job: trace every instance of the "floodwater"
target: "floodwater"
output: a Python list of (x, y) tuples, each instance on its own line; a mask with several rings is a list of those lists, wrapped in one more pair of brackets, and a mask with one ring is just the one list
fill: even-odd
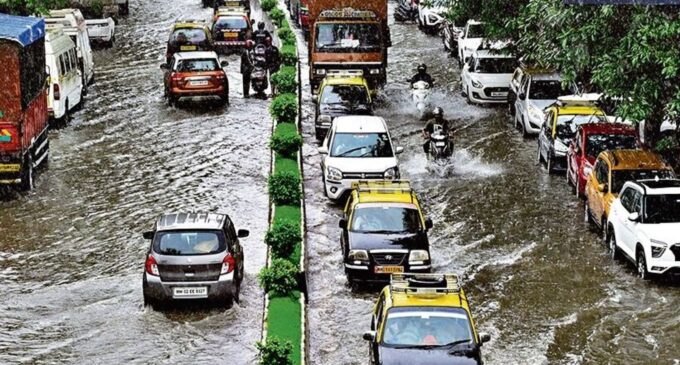
[[(562, 174), (549, 175), (536, 162), (536, 139), (524, 139), (514, 130), (504, 107), (483, 107), (467, 105), (460, 93), (457, 61), (447, 56), (439, 38), (425, 35), (412, 24), (392, 24), (388, 82), (376, 114), (386, 118), (394, 140), (406, 150), (400, 157), (401, 176), (411, 180), (435, 226), (429, 234), (435, 272), (453, 272), (461, 275), (479, 330), (490, 333), (493, 339), (482, 348), (488, 364), (680, 364), (680, 286), (664, 282), (645, 282), (635, 277), (633, 267), (623, 262), (612, 262), (604, 247), (583, 221), (583, 205), (573, 196)], [(368, 344), (360, 337), (369, 327), (371, 310), (377, 292), (351, 293), (343, 271), (337, 224), (341, 207), (328, 202), (322, 191), (320, 161), (313, 132), (313, 109), (307, 87), (304, 103), (305, 181), (308, 238), (309, 323), (310, 359), (312, 364), (367, 364)], [(421, 147), (420, 129), (424, 126), (410, 106), (407, 80), (420, 62), (426, 63), (437, 82), (433, 98), (460, 130), (456, 138), (456, 151), (446, 172), (429, 168)]]
[[(215, 363), (252, 364), (256, 361), (255, 341), (260, 340), (263, 296), (255, 277), (265, 263), (266, 251), (263, 239), (267, 226), (268, 199), (265, 188), (271, 162), (267, 144), (272, 129), (265, 100), (242, 99), (238, 56), (229, 56), (230, 107), (185, 103), (179, 108), (169, 107), (162, 95), (162, 76), (158, 65), (163, 62), (169, 27), (176, 18), (209, 19), (212, 9), (202, 9), (200, 0), (161, 1), (149, 0), (131, 2), (130, 17), (117, 24), (115, 48), (95, 51), (96, 77), (81, 109), (68, 126), (50, 133), (50, 167), (36, 178), (36, 188), (29, 193), (3, 195), (0, 207), (0, 364), (18, 363), (139, 364)], [(229, 213), (238, 228), (250, 229), (251, 237), (241, 240), (245, 250), (246, 274), (239, 303), (229, 309), (194, 307), (155, 311), (142, 305), (142, 275), (148, 243), (141, 236), (163, 211), (216, 211)], [(258, 20), (261, 13), (254, 5), (253, 12)]]

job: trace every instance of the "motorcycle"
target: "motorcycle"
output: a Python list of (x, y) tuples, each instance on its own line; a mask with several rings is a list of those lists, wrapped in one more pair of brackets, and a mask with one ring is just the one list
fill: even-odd
[(453, 144), (451, 136), (448, 134), (443, 133), (442, 127), (439, 125), (435, 125), (434, 133), (430, 135), (429, 147), (428, 152), (428, 159), (435, 161), (444, 159), (448, 158), (452, 155), (453, 151)]
[(453, 56), (457, 56), (458, 44), (458, 38), (462, 33), (462, 29), (455, 26), (453, 22), (447, 21), (446, 22), (442, 29), (442, 39), (445, 49), (449, 54)]
[(427, 117), (432, 111), (432, 107), (430, 101), (430, 86), (427, 82), (423, 81), (418, 81), (413, 84), (412, 89), (412, 100), (417, 110), (417, 114), (421, 120)]
[(418, 19), (418, 6), (411, 0), (400, 0), (398, 5), (394, 13), (394, 17), (395, 21), (400, 22), (405, 22), (409, 21), (414, 22)]
[(257, 45), (253, 52), (254, 67), (251, 73), (251, 87), (256, 93), (261, 94), (268, 88), (268, 80), (266, 52), (266, 48), (262, 45)]

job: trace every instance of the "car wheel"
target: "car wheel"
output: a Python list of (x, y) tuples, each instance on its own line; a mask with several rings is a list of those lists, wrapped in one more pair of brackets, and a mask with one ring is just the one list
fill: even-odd
[(467, 104), (472, 104), (472, 100), (471, 99), (469, 87), (467, 87)]
[(639, 277), (644, 280), (649, 280), (650, 278), (648, 270), (647, 272), (646, 260), (644, 252), (640, 247), (636, 251), (637, 272)]
[(600, 228), (600, 232), (602, 243), (606, 245), (608, 241), (608, 231), (609, 233), (608, 227), (608, 223), (606, 217), (603, 216), (601, 222)]
[(173, 95), (170, 93), (169, 92), (167, 97), (168, 99), (168, 105), (171, 106), (175, 106), (177, 103), (177, 98)]
[(588, 202), (587, 199), (584, 203), (584, 222), (591, 226), (595, 223), (594, 222), (592, 218), (592, 215), (589, 208)]
[(239, 277), (239, 280), (236, 280), (235, 283), (231, 297), (232, 298), (232, 302), (240, 303), (240, 299), (241, 281), (242, 281)]
[(576, 197), (582, 199), (583, 197), (583, 196), (580, 192), (580, 179), (577, 175), (576, 181), (574, 185), (575, 185), (575, 189), (574, 189)]
[(33, 189), (34, 185), (33, 163), (33, 159), (30, 151), (29, 151), (22, 170), (20, 186), (22, 191), (29, 191)]
[(323, 172), (323, 166), (322, 169), (322, 179), (324, 194), (327, 198), (331, 199), (331, 198), (328, 194), (327, 190), (327, 186), (326, 182), (325, 175)]
[(521, 126), (522, 130), (522, 134), (523, 138), (528, 138), (529, 136), (528, 130), (527, 129), (526, 124), (523, 119), (523, 116), (522, 118)]
[(616, 245), (616, 237), (614, 232), (613, 229), (612, 229), (608, 239), (609, 243), (608, 245), (609, 247), (609, 252), (610, 256), (613, 261), (617, 261), (619, 258), (619, 254), (618, 249)]
[(539, 165), (543, 164), (543, 159), (540, 148), (540, 143), (539, 146), (537, 148), (537, 164), (539, 164)]
[(553, 158), (550, 154), (549, 154), (545, 161), (545, 166), (548, 174), (551, 174), (553, 169), (553, 163), (554, 165)]

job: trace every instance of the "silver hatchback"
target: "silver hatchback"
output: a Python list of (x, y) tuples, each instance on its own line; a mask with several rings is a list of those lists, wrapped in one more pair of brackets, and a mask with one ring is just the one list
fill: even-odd
[(229, 306), (235, 299), (238, 303), (240, 288), (244, 274), (244, 254), (238, 238), (248, 237), (248, 230), (236, 230), (228, 215), (212, 213), (174, 213), (162, 215), (157, 221), (153, 230), (144, 233), (144, 238), (151, 241), (146, 260), (143, 278), (143, 293), (145, 306), (164, 301), (199, 299), (209, 299)]

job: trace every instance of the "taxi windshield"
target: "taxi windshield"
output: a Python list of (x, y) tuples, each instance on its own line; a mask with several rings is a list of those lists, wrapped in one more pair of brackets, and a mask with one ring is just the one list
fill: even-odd
[(358, 85), (329, 85), (324, 87), (321, 96), (321, 104), (348, 107), (354, 107), (368, 104), (368, 94), (365, 87)]
[(443, 346), (456, 343), (474, 343), (470, 320), (466, 311), (461, 308), (427, 307), (399, 307), (389, 309), (383, 331), (382, 344), (391, 347)]
[(420, 220), (420, 216), (417, 210), (413, 208), (389, 206), (382, 206), (378, 207), (374, 206), (364, 207), (360, 205), (354, 211), (352, 220), (351, 229), (352, 232), (372, 233), (415, 233), (420, 231), (421, 227)]
[(166, 232), (160, 232), (155, 235), (153, 245), (153, 250), (157, 253), (164, 255), (201, 255), (214, 254), (226, 250), (226, 244), (222, 234), (218, 231), (168, 231)]
[(603, 122), (604, 120), (602, 116), (594, 115), (558, 115), (556, 128), (557, 126), (556, 134), (557, 138), (563, 140), (567, 140), (571, 139), (575, 136), (577, 129), (580, 125), (588, 123), (592, 123)]
[(213, 71), (217, 71), (221, 69), (218, 64), (216, 59), (187, 59), (183, 60), (179, 60), (175, 71), (182, 72), (198, 72)]
[(389, 139), (387, 133), (336, 133), (331, 149), (330, 157), (393, 157), (392, 147)]
[(375, 23), (351, 23), (347, 24), (335, 23), (323, 23), (316, 26), (316, 37), (315, 44), (318, 52), (343, 53), (362, 52), (379, 52), (381, 47), (379, 25)]
[(244, 17), (234, 16), (227, 17), (223, 16), (218, 18), (214, 25), (214, 29), (218, 30), (225, 29), (246, 29), (249, 27), (247, 22)]
[(597, 157), (601, 152), (610, 150), (631, 149), (635, 149), (637, 146), (636, 138), (632, 135), (620, 135), (598, 134), (593, 134), (587, 136), (586, 151), (586, 155), (593, 158)]
[(207, 40), (206, 34), (204, 30), (200, 28), (182, 28), (180, 29), (176, 29), (171, 35), (170, 42), (178, 44), (197, 44), (203, 42)]
[(615, 194), (619, 193), (625, 182), (638, 180), (649, 179), (667, 179), (674, 178), (673, 172), (669, 170), (644, 170), (616, 170), (612, 171), (612, 178), (610, 191)]

